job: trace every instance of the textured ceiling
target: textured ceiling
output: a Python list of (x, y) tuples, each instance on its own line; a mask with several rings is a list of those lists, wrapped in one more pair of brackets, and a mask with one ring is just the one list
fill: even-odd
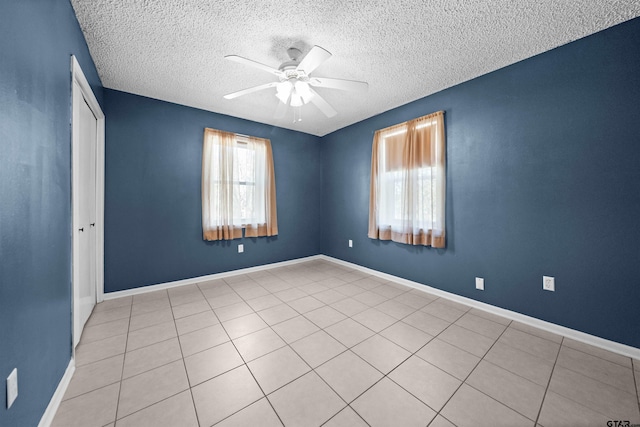
[[(103, 83), (105, 87), (296, 130), (321, 136), (377, 114), (612, 26), (640, 15), (640, 2), (636, 0), (417, 0), (286, 1), (280, 0), (71, 0)], [(370, 89), (363, 94), (320, 88), (316, 89), (339, 113), (328, 119), (312, 103), (301, 108), (302, 122), (293, 123), (293, 113), (280, 120), (273, 118), (278, 101), (273, 88), (230, 100), (223, 99), (224, 94), (277, 80), (275, 76), (251, 67), (225, 60), (224, 55), (240, 55), (274, 67), (287, 60), (287, 47), (297, 47), (305, 54), (315, 44), (332, 52), (333, 56), (311, 75), (367, 81)]]

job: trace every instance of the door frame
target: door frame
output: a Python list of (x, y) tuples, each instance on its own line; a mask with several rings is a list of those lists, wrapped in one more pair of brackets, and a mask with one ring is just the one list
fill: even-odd
[(79, 200), (79, 170), (80, 160), (79, 155), (80, 133), (80, 107), (85, 101), (97, 119), (96, 146), (96, 214), (95, 238), (96, 250), (96, 303), (102, 302), (104, 298), (104, 193), (105, 159), (105, 116), (75, 56), (71, 54), (72, 118), (72, 165), (71, 169), (72, 179), (72, 325), (72, 351), (75, 359), (75, 347), (76, 335), (82, 332), (79, 323), (76, 294), (80, 271), (79, 264)]

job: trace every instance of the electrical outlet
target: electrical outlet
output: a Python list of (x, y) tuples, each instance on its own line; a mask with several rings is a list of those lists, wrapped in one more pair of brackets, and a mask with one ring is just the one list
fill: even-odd
[(348, 242), (350, 248), (354, 247), (353, 246), (353, 241), (350, 239)]
[(17, 368), (14, 368), (10, 375), (6, 380), (6, 385), (7, 391), (6, 389), (7, 403), (7, 409), (11, 407), (18, 395), (18, 379)]
[(543, 276), (543, 289), (549, 291), (555, 291), (555, 281), (554, 277), (548, 276)]
[(244, 251), (244, 246), (243, 244), (239, 244), (238, 247), (238, 253), (243, 253)]
[(475, 279), (475, 283), (476, 289), (480, 290), (484, 290), (484, 278), (476, 277)]

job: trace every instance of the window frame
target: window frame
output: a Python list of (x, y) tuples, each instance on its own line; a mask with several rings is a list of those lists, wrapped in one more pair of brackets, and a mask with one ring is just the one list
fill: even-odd
[(446, 143), (444, 129), (444, 110), (375, 131), (373, 139), (369, 215), (369, 228), (368, 237), (373, 239), (390, 240), (406, 244), (430, 246), (441, 248), (445, 247), (446, 183)]
[(272, 149), (270, 139), (248, 136), (210, 128), (204, 128), (202, 167), (202, 228), (204, 240), (229, 240), (246, 237), (274, 236), (278, 234), (275, 180)]

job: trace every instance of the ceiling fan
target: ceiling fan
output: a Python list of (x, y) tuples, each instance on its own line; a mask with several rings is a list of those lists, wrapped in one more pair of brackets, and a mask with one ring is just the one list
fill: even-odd
[(227, 55), (225, 59), (252, 66), (275, 75), (279, 81), (252, 87), (225, 95), (225, 99), (233, 99), (251, 93), (270, 88), (276, 87), (276, 96), (280, 101), (275, 115), (278, 119), (284, 117), (288, 106), (299, 107), (311, 102), (329, 118), (337, 114), (336, 110), (313, 89), (313, 87), (357, 91), (365, 91), (369, 87), (366, 82), (321, 77), (309, 76), (318, 66), (331, 57), (331, 53), (319, 46), (314, 46), (302, 59), (302, 53), (299, 49), (291, 47), (287, 50), (290, 60), (283, 63), (276, 69), (255, 61), (235, 55)]

